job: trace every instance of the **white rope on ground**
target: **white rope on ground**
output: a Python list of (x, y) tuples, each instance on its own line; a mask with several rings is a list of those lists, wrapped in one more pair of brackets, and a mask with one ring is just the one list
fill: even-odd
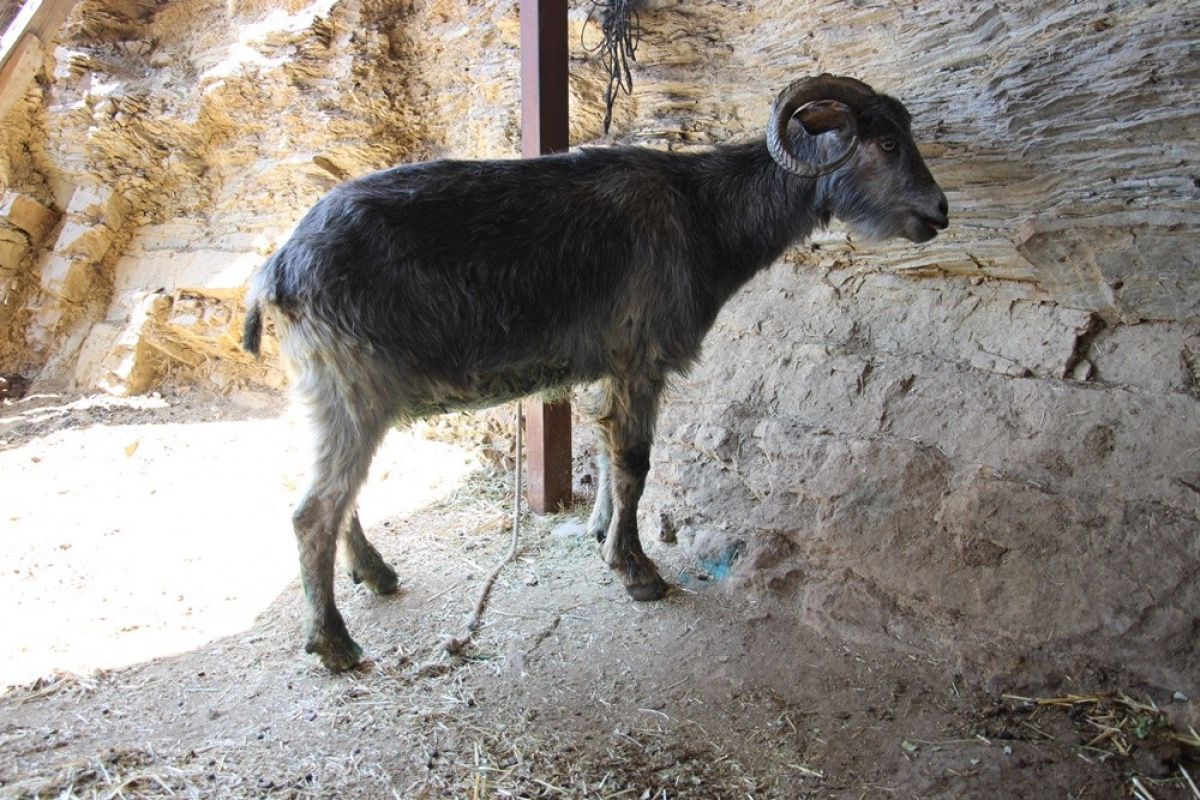
[(443, 642), (443, 649), (451, 655), (459, 655), (471, 641), (474, 633), (479, 629), (494, 584), (502, 570), (515, 559), (518, 550), (522, 492), (523, 452), (523, 418), (521, 405), (518, 401), (516, 415), (516, 447), (512, 534), (509, 550), (501, 561), (493, 570), (484, 583), (478, 600), (466, 623), (466, 634), (460, 637), (450, 637)]

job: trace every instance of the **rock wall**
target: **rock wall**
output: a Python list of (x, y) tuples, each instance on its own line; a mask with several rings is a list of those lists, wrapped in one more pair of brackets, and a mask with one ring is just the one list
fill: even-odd
[[(68, 19), (41, 77), (22, 106), (10, 115), (0, 140), (0, 179), (8, 195), (39, 203), (63, 219), (57, 238), (37, 249), (10, 219), (0, 229), (7, 342), (3, 355), (28, 370), (40, 368), (43, 383), (101, 388), (119, 393), (142, 392), (159, 381), (200, 378), (224, 392), (245, 381), (283, 382), (278, 370), (256, 366), (235, 347), (240, 314), (235, 304), (251, 271), (320, 195), (344, 178), (405, 161), (446, 155), (510, 155), (517, 152), (516, 69), (517, 16), (505, 6), (399, 2), (179, 2), (83, 0)], [(6, 241), (16, 238), (24, 249), (5, 255)]]
[(1183, 3), (870, 4), (831, 2), (761, 6), (712, 3), (714, 40), (706, 66), (720, 90), (709, 92), (717, 139), (732, 118), (756, 126), (764, 109), (740, 74), (781, 85), (791, 70), (856, 73), (907, 101), (933, 171), (951, 199), (952, 229), (927, 246), (862, 247), (835, 234), (796, 251), (750, 286), (723, 312), (701, 363), (664, 410), (645, 522), (697, 549), (703, 563), (731, 564), (736, 581), (761, 591), (793, 592), (814, 624), (843, 635), (923, 650), (983, 645), (1066, 668), (1074, 657), (1092, 657), (1167, 683), (1195, 686), (1200, 674), (1200, 270), (1196, 261), (1200, 199), (1197, 84), (1200, 22)]
[[(722, 314), (695, 374), (677, 383), (664, 410), (647, 503), (647, 525), (729, 564), (738, 584), (795, 597), (816, 626), (919, 649), (977, 642), (1049, 660), (1098, 657), (1160, 681), (1196, 682), (1200, 651), (1200, 275), (1196, 263), (1200, 201), (1200, 20), (1188, 2), (863, 3), (854, 0), (766, 3), (647, 0), (632, 95), (618, 100), (611, 139), (677, 149), (741, 139), (760, 132), (776, 90), (799, 75), (825, 71), (854, 74), (907, 102), (930, 166), (951, 199), (952, 228), (929, 245), (861, 246), (834, 229), (750, 284)], [(282, 383), (278, 370), (244, 360), (235, 347), (244, 279), (315, 199), (338, 180), (399, 161), (442, 156), (516, 156), (519, 133), (516, 2), (437, 0), (226, 0), (84, 0), (69, 19), (40, 78), (0, 132), (0, 323), (6, 331), (0, 357), (51, 382), (136, 393), (163, 381), (202, 380), (225, 392), (243, 383)], [(602, 70), (587, 51), (597, 36), (585, 3), (572, 2), (572, 142), (602, 144)]]

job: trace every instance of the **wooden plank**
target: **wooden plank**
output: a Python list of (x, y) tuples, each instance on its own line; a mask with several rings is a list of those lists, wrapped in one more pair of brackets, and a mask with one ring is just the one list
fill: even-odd
[(44, 4), (44, 0), (28, 0), (20, 9), (18, 13), (0, 37), (0, 69), (6, 64), (21, 39), (27, 32), (31, 32), (31, 27), (34, 17)]
[[(569, 148), (568, 88), (567, 0), (521, 0), (521, 5), (522, 155), (528, 157), (565, 151)], [(526, 497), (535, 513), (548, 513), (570, 504), (573, 497), (571, 462), (571, 414), (569, 400), (551, 404), (529, 400), (524, 405), (528, 436)]]
[(3, 119), (23, 96), (29, 83), (42, 67), (44, 59), (43, 49), (38, 38), (32, 34), (25, 34), (12, 50), (9, 58), (0, 69), (0, 119)]
[(78, 0), (27, 0), (18, 13), (0, 38), (0, 69), (4, 66), (23, 36), (30, 33), (36, 36), (43, 42), (52, 41), (59, 28), (76, 4)]
[(0, 37), (0, 118), (4, 117), (23, 95), (26, 88), (43, 63), (46, 45), (52, 43), (60, 27), (76, 4), (77, 0), (26, 0), (20, 11)]

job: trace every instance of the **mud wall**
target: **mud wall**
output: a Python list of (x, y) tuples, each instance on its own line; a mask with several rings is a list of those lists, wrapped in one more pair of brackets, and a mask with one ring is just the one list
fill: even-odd
[[(951, 200), (952, 228), (929, 245), (861, 246), (836, 229), (795, 251), (744, 290), (719, 318), (701, 365), (675, 387), (665, 408), (647, 503), (647, 525), (731, 566), (735, 583), (796, 597), (815, 624), (841, 634), (920, 649), (979, 641), (1052, 660), (1094, 656), (1163, 680), (1195, 681), (1200, 655), (1200, 389), (1200, 275), (1196, 263), (1200, 201), (1200, 29), (1185, 2), (866, 4), (841, 0), (787, 3), (648, 1), (643, 7), (634, 96), (620, 98), (611, 137), (601, 135), (602, 71), (587, 52), (586, 3), (572, 3), (572, 142), (634, 141), (674, 150), (745, 138), (761, 131), (773, 93), (799, 75), (822, 71), (854, 74), (906, 101), (930, 165)], [(262, 0), (84, 0), (70, 17), (34, 86), (0, 132), (0, 312), (6, 368), (38, 373), (41, 384), (137, 393), (165, 381), (201, 381), (220, 391), (283, 379), (273, 366), (250, 363), (235, 348), (244, 280), (318, 196), (339, 180), (393, 163), (440, 156), (515, 156), (519, 151), (516, 2)]]

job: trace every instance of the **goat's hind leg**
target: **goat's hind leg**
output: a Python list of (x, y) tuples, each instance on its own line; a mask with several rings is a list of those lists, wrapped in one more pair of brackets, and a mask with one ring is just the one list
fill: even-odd
[(364, 534), (357, 512), (353, 512), (339, 539), (339, 558), (344, 570), (351, 578), (355, 584), (363, 584), (373, 593), (381, 595), (394, 593), (398, 587), (398, 577), (394, 569), (386, 563)]
[(314, 485), (292, 515), (299, 553), (301, 579), (308, 608), (306, 652), (317, 654), (328, 669), (337, 672), (352, 668), (362, 660), (362, 651), (350, 636), (334, 600), (334, 568), (338, 530), (344, 523), (344, 512), (337, 511), (338, 501), (321, 491), (322, 485), (314, 480)]
[(371, 459), (386, 427), (386, 419), (376, 418), (352, 406), (332, 392), (308, 398), (316, 442), (313, 478), (309, 490), (293, 516), (301, 566), (301, 575), (309, 611), (306, 651), (317, 655), (328, 669), (339, 673), (355, 666), (362, 660), (362, 650), (350, 636), (334, 598), (334, 577), (338, 542), (351, 551), (352, 566), (365, 568), (380, 585), (386, 584), (387, 576), (377, 570), (379, 566), (391, 571), (365, 539), (353, 513), (354, 500), (366, 476)]

